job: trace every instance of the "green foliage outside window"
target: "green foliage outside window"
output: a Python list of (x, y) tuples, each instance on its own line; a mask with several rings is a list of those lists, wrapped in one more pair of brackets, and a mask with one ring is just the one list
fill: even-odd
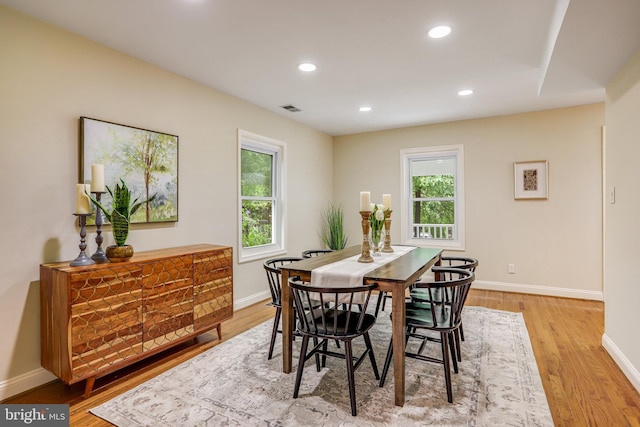
[(414, 223), (425, 224), (455, 224), (455, 208), (453, 200), (455, 193), (455, 183), (453, 175), (432, 175), (428, 176), (412, 176), (412, 183), (413, 199), (438, 199), (442, 198), (450, 200), (427, 200), (417, 201), (413, 202)]
[(242, 209), (242, 246), (246, 248), (273, 243), (273, 163), (274, 159), (272, 154), (263, 153), (246, 149), (241, 149), (241, 158), (242, 177), (241, 181)]

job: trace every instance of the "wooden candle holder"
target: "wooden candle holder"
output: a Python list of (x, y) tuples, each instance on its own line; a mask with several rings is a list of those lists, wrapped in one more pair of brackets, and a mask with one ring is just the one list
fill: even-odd
[(391, 216), (392, 210), (388, 208), (385, 212), (385, 232), (384, 245), (380, 252), (387, 253), (393, 253), (394, 251), (391, 245), (391, 237), (390, 233), (391, 223)]
[(369, 238), (370, 220), (371, 211), (359, 211), (362, 218), (362, 223), (363, 239), (361, 256), (356, 260), (359, 262), (366, 263), (370, 263), (374, 261), (374, 260), (370, 253), (370, 242)]

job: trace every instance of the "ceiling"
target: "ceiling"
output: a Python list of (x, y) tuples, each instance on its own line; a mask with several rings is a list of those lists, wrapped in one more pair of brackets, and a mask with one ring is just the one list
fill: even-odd
[[(236, 97), (333, 136), (370, 131), (603, 102), (605, 85), (640, 47), (640, 1), (636, 0), (0, 0), (4, 5)], [(443, 23), (453, 27), (450, 36), (433, 40), (426, 35), (429, 28)], [(318, 70), (304, 73), (296, 68), (302, 62), (314, 62)], [(458, 96), (459, 89), (473, 88), (472, 96)], [(296, 106), (300, 112), (289, 112), (281, 106)], [(359, 112), (359, 106), (371, 106), (370, 112)]]

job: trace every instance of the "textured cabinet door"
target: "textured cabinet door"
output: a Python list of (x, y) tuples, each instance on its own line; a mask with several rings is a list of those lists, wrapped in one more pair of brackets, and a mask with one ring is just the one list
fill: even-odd
[(72, 382), (91, 376), (105, 367), (116, 364), (142, 352), (143, 318), (141, 310), (142, 288), (140, 281), (142, 270), (138, 264), (124, 265), (113, 264), (108, 268), (97, 271), (87, 271), (69, 275), (70, 283), (71, 326), (69, 339), (71, 346)]
[(196, 331), (218, 324), (223, 320), (231, 317), (233, 312), (232, 248), (228, 248), (221, 251), (216, 251), (194, 254), (194, 326)]
[(148, 350), (165, 345), (177, 339), (187, 337), (194, 332), (194, 318), (193, 314), (194, 300), (194, 294), (192, 274), (192, 264), (193, 256), (189, 254), (145, 263), (141, 265), (143, 273), (142, 287), (143, 299), (143, 318), (144, 328), (143, 333), (144, 349)]
[(90, 394), (95, 379), (215, 328), (221, 338), (221, 322), (233, 316), (232, 247), (202, 244), (137, 253), (130, 261), (73, 267), (66, 263), (43, 264), (40, 268), (41, 330), (41, 365), (56, 375), (66, 383), (70, 384), (86, 379), (85, 397)]

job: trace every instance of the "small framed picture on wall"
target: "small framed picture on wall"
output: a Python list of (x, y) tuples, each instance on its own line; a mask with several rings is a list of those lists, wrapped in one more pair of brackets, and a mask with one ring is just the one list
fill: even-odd
[(542, 160), (538, 161), (514, 162), (514, 177), (515, 193), (514, 197), (516, 200), (523, 199), (548, 199), (548, 161)]

